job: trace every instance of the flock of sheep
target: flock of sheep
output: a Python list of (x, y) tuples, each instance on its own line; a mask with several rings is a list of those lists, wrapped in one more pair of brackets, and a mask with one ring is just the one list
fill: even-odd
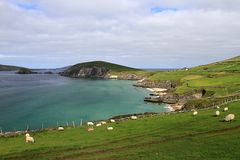
[[(225, 122), (229, 122), (234, 120), (235, 119), (235, 115), (233, 114), (228, 114), (224, 119)], [(193, 110), (192, 109), (193, 113), (192, 112), (193, 116), (195, 116), (199, 113), (195, 110)], [(220, 112), (221, 111), (217, 110), (214, 115), (216, 116), (220, 116)], [(227, 112), (229, 110), (228, 107), (226, 107), (222, 110), (225, 112)], [(218, 107), (217, 105), (217, 109), (220, 109), (219, 105)]]
[[(35, 142), (33, 137), (31, 137), (29, 133), (27, 133), (25, 134), (26, 142), (26, 143), (30, 142), (34, 143)], [(89, 132), (94, 131), (93, 125), (94, 126), (94, 122), (87, 122), (88, 129), (86, 130)], [(98, 122), (95, 126), (98, 127), (103, 126), (101, 125), (105, 125), (108, 123), (105, 121), (100, 121), (102, 122)], [(114, 128), (111, 126), (107, 126), (107, 130), (110, 131), (112, 131)], [(58, 127), (58, 131), (64, 131), (64, 127), (60, 126)], [(131, 116), (130, 119), (135, 120), (139, 119), (138, 118), (137, 116)], [(112, 123), (113, 123), (117, 122), (113, 119), (110, 119), (111, 124)]]
[[(227, 114), (229, 115), (225, 116), (224, 121), (227, 122), (233, 121), (235, 119), (235, 115), (233, 114)], [(29, 133), (25, 133), (26, 143), (30, 142), (34, 143), (35, 142), (33, 137), (31, 137)], [(94, 131), (93, 125), (94, 126), (94, 122), (87, 122), (88, 130), (88, 132)], [(100, 121), (102, 122), (98, 122), (95, 126), (98, 127), (103, 126), (101, 125), (105, 125), (108, 123), (105, 121)], [(193, 113), (191, 114), (194, 116), (198, 115), (198, 112), (196, 110), (192, 110)], [(220, 116), (220, 111), (218, 110), (216, 111), (215, 111), (214, 115), (216, 116)], [(109, 131), (113, 131), (111, 130), (115, 129), (111, 126), (107, 126), (107, 130)], [(137, 116), (131, 116), (130, 119), (135, 120), (139, 119), (138, 118)], [(58, 128), (59, 131), (64, 131), (64, 127), (61, 126), (59, 127)], [(226, 107), (222, 110), (225, 112), (227, 112), (229, 110), (228, 107)], [(115, 120), (114, 119), (110, 119), (111, 124), (112, 123), (115, 123)], [(221, 109), (218, 107), (217, 105), (217, 109)]]

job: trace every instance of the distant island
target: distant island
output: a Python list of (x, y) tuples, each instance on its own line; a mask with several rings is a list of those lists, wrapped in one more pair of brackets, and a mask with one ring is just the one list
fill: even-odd
[(22, 69), (23, 67), (14, 66), (8, 65), (1, 65), (0, 63), (0, 71), (12, 71)]

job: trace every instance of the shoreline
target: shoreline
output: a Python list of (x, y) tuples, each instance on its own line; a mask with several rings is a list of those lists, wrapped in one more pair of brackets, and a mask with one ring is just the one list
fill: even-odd
[[(150, 98), (157, 98), (157, 99), (161, 97), (162, 96), (167, 95), (167, 90), (169, 89), (163, 88), (151, 88), (147, 87), (149, 88), (141, 87), (144, 88), (149, 91), (152, 92), (152, 95), (150, 95)], [(173, 112), (182, 110), (183, 106), (182, 104), (176, 103), (171, 104), (169, 103), (161, 103), (166, 105), (165, 109), (166, 108), (169, 109), (169, 112)], [(157, 101), (155, 102), (148, 101), (148, 102), (153, 103), (157, 103)]]

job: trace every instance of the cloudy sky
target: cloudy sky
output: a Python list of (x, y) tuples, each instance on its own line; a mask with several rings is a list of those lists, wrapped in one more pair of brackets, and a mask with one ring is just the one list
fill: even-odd
[(65, 66), (85, 61), (99, 60), (103, 60), (140, 68), (172, 68), (198, 65), (220, 60), (235, 56), (240, 55), (240, 0), (117, 0), (19, 0), (0, 0), (0, 64), (9, 64), (37, 68), (52, 68)]

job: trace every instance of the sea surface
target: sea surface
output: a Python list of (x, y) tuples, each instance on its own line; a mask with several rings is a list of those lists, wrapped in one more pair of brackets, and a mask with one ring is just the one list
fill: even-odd
[(144, 89), (133, 87), (134, 81), (114, 80), (106, 80), (74, 79), (60, 76), (56, 74), (43, 74), (21, 75), (15, 74), (12, 72), (0, 72), (0, 127), (4, 131), (26, 130), (28, 126), (31, 129), (37, 129), (49, 127), (55, 127), (58, 125), (72, 125), (74, 120), (75, 125), (80, 125), (81, 121), (84, 122), (94, 120), (98, 120), (111, 118), (113, 116), (133, 113), (156, 112), (164, 112), (169, 111), (166, 105), (161, 105), (146, 103), (143, 100), (150, 92)]

